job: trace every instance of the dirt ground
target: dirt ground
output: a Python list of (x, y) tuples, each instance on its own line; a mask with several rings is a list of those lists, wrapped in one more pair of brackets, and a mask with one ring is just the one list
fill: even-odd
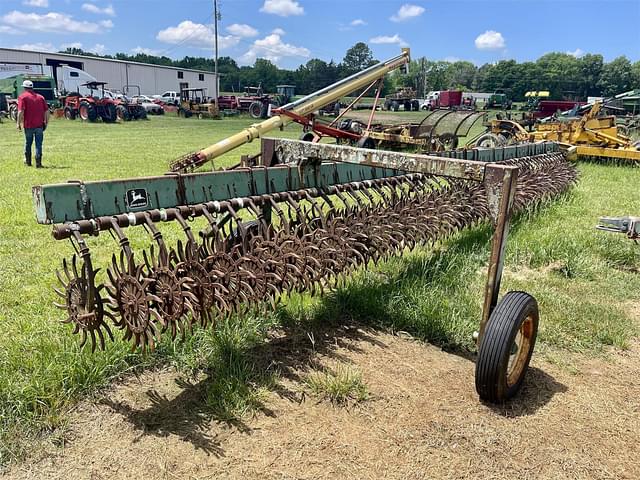
[[(474, 389), (474, 363), (471, 359), (451, 354), (402, 334), (396, 335), (352, 327), (340, 327), (322, 332), (278, 334), (255, 352), (256, 359), (280, 373), (280, 380), (257, 415), (234, 423), (221, 423), (206, 415), (201, 397), (209, 380), (204, 377), (191, 382), (168, 370), (150, 372), (117, 385), (96, 401), (83, 403), (74, 411), (64, 446), (50, 446), (25, 463), (11, 467), (5, 479), (203, 479), (222, 478), (311, 479), (543, 478), (640, 479), (640, 343), (635, 343), (629, 351), (612, 353), (605, 359), (560, 355), (561, 362), (535, 358), (521, 394), (511, 403), (498, 408), (480, 403)], [(310, 369), (347, 362), (360, 369), (370, 394), (369, 400), (345, 407), (317, 401), (304, 393), (302, 378)]]

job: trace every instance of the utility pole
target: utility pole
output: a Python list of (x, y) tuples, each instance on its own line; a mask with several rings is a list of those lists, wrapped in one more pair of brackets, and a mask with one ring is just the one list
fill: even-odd
[(217, 101), (219, 94), (219, 88), (218, 65), (218, 23), (219, 17), (218, 8), (218, 4), (217, 0), (213, 0), (214, 12), (214, 73), (216, 85), (215, 88), (215, 100), (217, 105)]

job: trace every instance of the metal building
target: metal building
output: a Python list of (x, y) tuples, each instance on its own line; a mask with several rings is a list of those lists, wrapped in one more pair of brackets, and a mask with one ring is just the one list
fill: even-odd
[(141, 93), (150, 95), (162, 93), (169, 90), (179, 91), (181, 87), (190, 88), (206, 88), (208, 96), (217, 97), (215, 76), (212, 72), (110, 59), (61, 53), (40, 52), (5, 48), (0, 48), (0, 65), (40, 65), (45, 67), (50, 67), (55, 78), (57, 67), (63, 64), (84, 70), (98, 80), (107, 82), (110, 89), (123, 91), (126, 85), (140, 85)]

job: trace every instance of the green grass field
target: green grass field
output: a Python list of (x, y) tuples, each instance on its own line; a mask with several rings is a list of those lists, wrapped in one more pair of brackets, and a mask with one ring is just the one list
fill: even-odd
[[(268, 331), (276, 326), (314, 328), (320, 324), (355, 321), (386, 329), (405, 330), (422, 339), (455, 350), (472, 350), (471, 333), (478, 327), (491, 229), (485, 225), (456, 235), (433, 250), (419, 249), (353, 275), (345, 285), (318, 298), (294, 296), (272, 314), (232, 318), (212, 331), (198, 332), (180, 344), (161, 343), (154, 354), (131, 353), (128, 345), (120, 341), (108, 345), (106, 353), (79, 349), (69, 327), (60, 323), (65, 315), (53, 306), (56, 267), (73, 252), (69, 243), (54, 241), (47, 226), (36, 225), (30, 186), (73, 179), (92, 180), (164, 174), (171, 159), (208, 145), (252, 123), (250, 118), (236, 118), (219, 121), (163, 117), (125, 124), (86, 124), (55, 119), (45, 134), (44, 170), (29, 169), (22, 164), (22, 137), (10, 120), (0, 124), (0, 326), (0, 464), (22, 456), (39, 432), (55, 431), (64, 425), (68, 408), (83, 395), (90, 394), (126, 372), (161, 364), (171, 364), (185, 371), (204, 370), (215, 378), (204, 400), (212, 415), (228, 420), (253, 410), (263, 401), (264, 393), (278, 383), (277, 373), (267, 372), (248, 352), (264, 341)], [(516, 219), (509, 242), (504, 289), (524, 289), (538, 298), (542, 319), (538, 351), (560, 359), (565, 351), (599, 354), (609, 346), (624, 349), (638, 331), (629, 307), (640, 298), (640, 249), (621, 236), (593, 230), (599, 215), (639, 214), (637, 196), (640, 174), (637, 168), (582, 164), (580, 184), (565, 197)], [(89, 240), (97, 265), (105, 267), (111, 254), (117, 250), (117, 243), (107, 234)], [(242, 153), (255, 153), (260, 146), (254, 142), (218, 160), (218, 167), (234, 164)], [(134, 246), (148, 245), (148, 237), (136, 228), (129, 232)], [(292, 126), (274, 134), (297, 138), (301, 130)], [(179, 237), (177, 228), (162, 227), (170, 243)]]

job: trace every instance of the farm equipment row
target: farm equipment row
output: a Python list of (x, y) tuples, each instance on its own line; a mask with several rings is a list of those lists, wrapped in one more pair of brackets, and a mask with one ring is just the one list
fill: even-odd
[(105, 91), (106, 82), (99, 82), (89, 82), (82, 85), (90, 90), (90, 95), (83, 96), (78, 94), (71, 94), (63, 98), (63, 114), (66, 119), (71, 120), (79, 118), (85, 121), (95, 122), (99, 119), (106, 123), (112, 123), (118, 120), (123, 121), (142, 119), (147, 119), (147, 114), (145, 108), (138, 104), (129, 102), (120, 98), (111, 98)]

